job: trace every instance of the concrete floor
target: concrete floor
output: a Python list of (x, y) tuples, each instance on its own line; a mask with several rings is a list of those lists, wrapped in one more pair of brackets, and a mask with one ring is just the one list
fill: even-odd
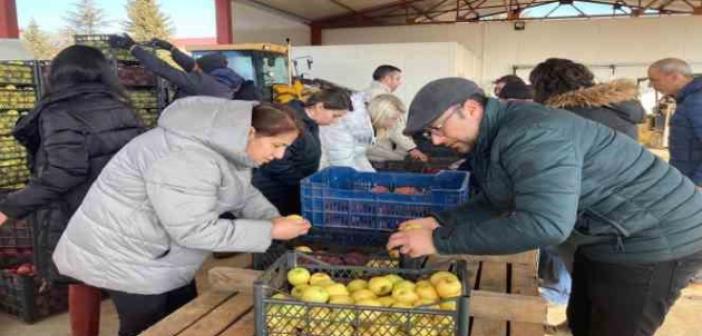
[[(702, 326), (702, 285), (694, 285), (685, 289), (681, 297), (676, 303), (668, 315), (664, 324), (655, 336), (697, 336), (701, 334)], [(31, 325), (27, 325), (12, 316), (0, 313), (0, 336), (70, 336), (68, 314), (62, 314), (47, 318)], [(101, 306), (101, 316), (100, 335), (117, 335), (118, 327), (118, 318), (111, 300), (105, 300)], [(242, 263), (242, 259), (237, 257), (222, 259), (211, 259), (206, 262), (197, 278), (198, 288), (200, 292), (207, 289), (206, 271), (211, 267), (229, 265), (239, 267)], [(548, 318), (549, 324), (557, 325), (565, 321), (565, 307), (549, 307)], [(562, 336), (571, 336), (568, 331), (555, 331), (547, 335)]]

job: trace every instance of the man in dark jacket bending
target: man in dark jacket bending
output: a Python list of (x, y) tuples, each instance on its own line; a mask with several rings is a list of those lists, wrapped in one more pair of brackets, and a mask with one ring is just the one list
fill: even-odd
[(394, 233), (388, 243), (389, 250), (400, 246), (400, 251), (414, 257), (433, 254), (509, 254), (557, 244), (570, 244), (575, 247), (572, 292), (568, 308), (569, 325), (574, 335), (652, 335), (662, 323), (667, 312), (689, 280), (702, 265), (702, 195), (691, 181), (631, 139), (603, 125), (584, 119), (566, 111), (523, 102), (503, 102), (487, 98), (474, 82), (460, 78), (446, 78), (431, 82), (422, 88), (412, 101), (405, 133), (412, 134), (424, 132), (435, 143), (467, 155), (483, 193), (461, 206), (430, 217), (406, 222), (401, 225), (419, 224), (424, 228)]
[(125, 34), (121, 36), (111, 36), (109, 42), (111, 47), (129, 50), (132, 55), (139, 60), (146, 69), (167, 80), (174, 84), (177, 89), (174, 99), (197, 95), (211, 96), (229, 99), (235, 99), (237, 93), (245, 82), (244, 78), (228, 67), (227, 57), (220, 53), (209, 53), (195, 60), (165, 40), (153, 39), (150, 44), (162, 49), (169, 50), (173, 59), (184, 71), (175, 68), (159, 58), (154, 54), (145, 50)]

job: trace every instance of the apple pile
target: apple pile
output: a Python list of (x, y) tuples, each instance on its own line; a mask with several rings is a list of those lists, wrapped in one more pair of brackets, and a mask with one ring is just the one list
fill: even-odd
[(6, 85), (0, 92), (0, 109), (29, 109), (33, 108), (36, 102), (36, 93), (33, 89), (29, 88), (25, 89), (18, 89), (13, 85)]
[(33, 70), (31, 66), (24, 64), (20, 62), (16, 63), (8, 62), (3, 62), (0, 66), (0, 82), (3, 83), (31, 84), (33, 83)]
[[(269, 305), (267, 313), (267, 323), (270, 332), (294, 334), (296, 329), (303, 328), (305, 335), (389, 335), (428, 336), (451, 335), (453, 331), (453, 320), (442, 315), (407, 314), (406, 310), (415, 308), (445, 310), (452, 311), (456, 310), (456, 300), (449, 300), (462, 294), (462, 284), (455, 274), (444, 271), (437, 272), (428, 277), (414, 282), (395, 274), (372, 277), (368, 279), (354, 279), (345, 284), (333, 280), (327, 273), (319, 272), (311, 274), (309, 270), (303, 267), (295, 267), (287, 272), (287, 279), (292, 288), (289, 295), (281, 293), (274, 295), (274, 299), (291, 299), (313, 303), (325, 303), (340, 306), (332, 309), (321, 307), (308, 308), (302, 305)], [(348, 309), (349, 305), (364, 307), (388, 307), (405, 309), (396, 313), (389, 313), (371, 310)], [(407, 330), (400, 330), (407, 320), (412, 327)], [(353, 324), (359, 320), (360, 325)]]
[(376, 193), (388, 193), (392, 192), (396, 194), (407, 195), (420, 195), (424, 192), (415, 187), (409, 186), (403, 186), (395, 187), (392, 191), (389, 187), (380, 185), (376, 185), (371, 188), (371, 192)]

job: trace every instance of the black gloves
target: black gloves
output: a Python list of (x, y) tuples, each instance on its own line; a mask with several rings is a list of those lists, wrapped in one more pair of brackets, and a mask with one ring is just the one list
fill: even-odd
[(149, 43), (149, 45), (153, 46), (153, 47), (170, 51), (172, 51), (174, 47), (172, 44), (167, 41), (156, 38), (153, 38)]
[(127, 49), (127, 50), (131, 49), (131, 47), (135, 45), (135, 43), (133, 39), (127, 34), (122, 34), (124, 35), (111, 35), (109, 38), (108, 42), (110, 46), (111, 47), (117, 49)]

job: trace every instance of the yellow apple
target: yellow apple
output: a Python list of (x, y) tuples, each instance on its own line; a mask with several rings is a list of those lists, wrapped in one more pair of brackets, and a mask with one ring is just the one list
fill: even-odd
[(450, 298), (460, 296), (462, 291), (462, 286), (460, 282), (447, 277), (438, 280), (435, 286), (436, 290), (438, 294), (441, 298)]
[(319, 286), (328, 284), (333, 283), (333, 281), (329, 275), (325, 273), (321, 272), (319, 272), (312, 274), (309, 278), (309, 284), (315, 286)]
[(295, 286), (291, 291), (291, 296), (292, 294), (293, 298), (300, 299), (302, 298), (302, 295), (305, 289), (309, 287), (309, 285), (307, 284), (302, 284)]
[(400, 302), (411, 303), (416, 301), (419, 300), (419, 296), (412, 290), (408, 288), (400, 288), (393, 290), (392, 296), (395, 301)]
[(440, 309), (440, 305), (436, 304), (436, 300), (432, 300), (422, 299), (421, 298), (416, 301), (413, 304), (414, 307), (420, 307), (424, 309)]
[(304, 218), (302, 216), (295, 214), (291, 215), (290, 215), (286, 217), (287, 219), (294, 220), (304, 220)]
[(411, 322), (412, 326), (409, 331), (409, 335), (414, 336), (438, 336), (438, 329), (432, 316), (430, 315), (419, 315), (417, 316), (413, 316)]
[(342, 284), (336, 283), (328, 285), (327, 285), (323, 287), (327, 292), (330, 296), (348, 296), (349, 292), (346, 287)]
[(351, 323), (355, 321), (355, 310), (350, 308), (334, 308), (332, 311), (332, 320), (336, 323)]
[(381, 297), (376, 299), (385, 307), (390, 307), (395, 301), (395, 299), (393, 297), (389, 296), (384, 296), (386, 297)]
[(429, 285), (424, 285), (420, 286), (416, 286), (415, 291), (419, 297), (420, 298), (429, 300), (433, 300), (435, 301), (439, 299), (438, 293), (437, 292), (433, 286)]
[(433, 285), (430, 281), (426, 280), (420, 280), (416, 282), (416, 286), (418, 287), (423, 286), (433, 286)]
[(377, 297), (375, 293), (368, 289), (360, 289), (351, 293), (351, 298), (356, 302), (364, 300), (373, 299)]
[(452, 273), (445, 271), (440, 271), (431, 275), (430, 280), (431, 284), (435, 286), (436, 288), (437, 283), (440, 279), (447, 278), (447, 277), (460, 282), (460, 281), (456, 275)]
[[(362, 322), (369, 321), (373, 321), (379, 318), (382, 313), (377, 311), (367, 310), (363, 310), (359, 311), (359, 320)], [(375, 299), (367, 299), (365, 300), (356, 301), (356, 306), (378, 307), (382, 307), (381, 303)]]
[(355, 279), (353, 280), (347, 284), (347, 287), (348, 291), (352, 293), (358, 290), (368, 288), (368, 283), (366, 280), (360, 279)]
[(448, 301), (440, 303), (440, 309), (445, 310), (451, 311), (455, 311), (457, 306), (456, 301)]
[(301, 300), (306, 302), (321, 303), (326, 303), (329, 298), (329, 294), (322, 287), (316, 286), (309, 286), (303, 290)]
[(287, 280), (292, 286), (296, 286), (302, 284), (307, 284), (310, 279), (310, 273), (307, 269), (300, 267), (295, 267), (288, 271), (287, 276)]
[(392, 282), (386, 277), (378, 276), (379, 277), (374, 277), (370, 279), (368, 284), (368, 288), (372, 291), (378, 296), (383, 296), (392, 292), (393, 286)]
[(389, 274), (384, 276), (390, 280), (393, 285), (394, 285), (404, 280), (402, 277), (396, 274)]
[(359, 336), (378, 336), (380, 335), (385, 336), (401, 336), (402, 332), (398, 328), (397, 326), (391, 325), (370, 325), (368, 326), (363, 326), (359, 328)]
[(354, 301), (350, 296), (346, 295), (332, 295), (334, 296), (330, 296), (329, 301), (330, 304), (347, 304), (349, 305), (354, 304)]
[(436, 328), (432, 327), (420, 327), (414, 326), (410, 328), (409, 332), (409, 336), (438, 336), (439, 332)]
[(393, 291), (397, 289), (408, 289), (414, 291), (416, 286), (413, 282), (406, 280), (402, 280), (402, 281), (395, 283), (395, 285), (393, 287)]
[(436, 326), (439, 331), (439, 336), (454, 336), (456, 333), (455, 328), (454, 317), (445, 315), (444, 316), (438, 315), (434, 317), (434, 322)]
[(313, 252), (311, 248), (307, 246), (299, 246), (295, 248), (295, 252), (296, 251), (304, 253), (311, 253)]
[(324, 336), (353, 336), (355, 331), (354, 327), (349, 323), (332, 323), (328, 324), (324, 330)]

